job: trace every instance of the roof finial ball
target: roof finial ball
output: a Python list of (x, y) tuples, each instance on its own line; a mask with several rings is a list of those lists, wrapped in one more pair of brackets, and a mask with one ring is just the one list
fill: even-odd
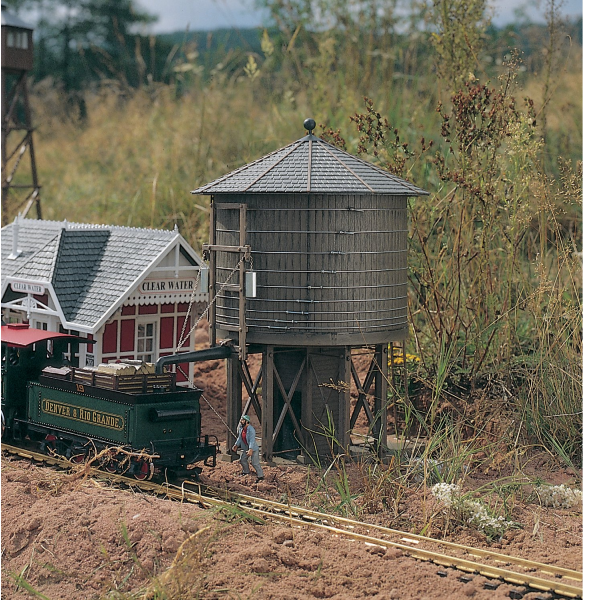
[(304, 122), (304, 128), (308, 131), (311, 136), (312, 132), (316, 126), (316, 124), (315, 120), (311, 118), (307, 118)]

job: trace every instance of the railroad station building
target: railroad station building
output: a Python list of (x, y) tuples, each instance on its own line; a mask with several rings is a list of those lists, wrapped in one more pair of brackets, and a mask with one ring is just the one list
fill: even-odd
[[(176, 229), (171, 231), (17, 218), (1, 230), (1, 306), (3, 323), (29, 323), (33, 328), (77, 334), (95, 341), (82, 348), (76, 361), (80, 367), (131, 359), (154, 363), (159, 357), (195, 349), (194, 333), (191, 329), (206, 306), (207, 294), (200, 291), (200, 272), (207, 266)], [(178, 365), (177, 381), (185, 383), (190, 372), (190, 363)]]

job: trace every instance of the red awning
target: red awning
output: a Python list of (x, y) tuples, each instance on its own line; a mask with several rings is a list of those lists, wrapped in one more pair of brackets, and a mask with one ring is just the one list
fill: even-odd
[(25, 324), (10, 324), (1, 326), (1, 341), (11, 347), (26, 347), (39, 342), (51, 340), (60, 340), (84, 343), (95, 343), (95, 340), (89, 340), (85, 338), (69, 334), (31, 328)]

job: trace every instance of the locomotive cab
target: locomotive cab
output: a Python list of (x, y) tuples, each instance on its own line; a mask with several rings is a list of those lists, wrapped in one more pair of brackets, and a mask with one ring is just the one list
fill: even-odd
[(66, 358), (72, 344), (91, 343), (87, 339), (72, 335), (29, 328), (28, 324), (11, 324), (2, 326), (1, 339), (1, 399), (2, 421), (2, 436), (7, 431), (12, 434), (15, 417), (23, 417), (26, 410), (28, 381), (37, 381), (43, 369), (49, 366), (59, 367), (70, 363)]

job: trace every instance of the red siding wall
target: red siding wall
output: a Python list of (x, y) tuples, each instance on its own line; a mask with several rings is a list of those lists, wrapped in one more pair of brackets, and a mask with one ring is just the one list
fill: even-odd
[(125, 319), (121, 321), (121, 328), (120, 351), (123, 352), (134, 352), (135, 336), (135, 319)]
[[(92, 344), (87, 344), (87, 352), (89, 353), (93, 353), (94, 349), (94, 345)], [(93, 340), (94, 338), (93, 334), (87, 334), (87, 339), (89, 340)]]
[(160, 349), (173, 347), (174, 323), (174, 317), (162, 317), (160, 320)]
[[(185, 316), (178, 316), (177, 321), (177, 332), (176, 345), (179, 344), (179, 340), (181, 339), (181, 333), (183, 325), (185, 321)], [(188, 334), (190, 330), (190, 320), (188, 319), (183, 338), (184, 336), (184, 340)], [(189, 344), (189, 337), (184, 344), (185, 345)]]
[[(102, 338), (102, 355), (99, 362), (106, 362), (113, 360), (133, 359), (135, 355), (135, 344), (138, 315), (157, 315), (158, 325), (158, 356), (170, 355), (178, 344), (181, 337), (181, 333), (186, 317), (188, 305), (184, 303), (171, 303), (158, 306), (158, 305), (123, 306), (121, 310), (121, 320), (105, 326), (105, 330)], [(190, 371), (189, 362), (179, 365), (166, 368), (177, 373), (176, 380), (180, 383), (187, 382)], [(194, 348), (194, 343), (188, 336), (181, 351), (188, 351)], [(184, 338), (189, 334), (193, 319), (191, 314), (185, 326)], [(116, 335), (120, 331), (120, 340)]]
[[(176, 381), (179, 382), (183, 382), (188, 381), (189, 369), (189, 363), (183, 363), (179, 365), (178, 364), (178, 368), (176, 377)], [(184, 375), (181, 371), (185, 372), (185, 377)]]
[(158, 306), (154, 304), (155, 305), (140, 305), (138, 308), (138, 314), (142, 315), (153, 314), (157, 314), (158, 312)]
[(116, 353), (117, 349), (117, 321), (112, 322), (112, 323), (105, 325), (102, 343), (102, 350), (103, 354), (111, 354)]

